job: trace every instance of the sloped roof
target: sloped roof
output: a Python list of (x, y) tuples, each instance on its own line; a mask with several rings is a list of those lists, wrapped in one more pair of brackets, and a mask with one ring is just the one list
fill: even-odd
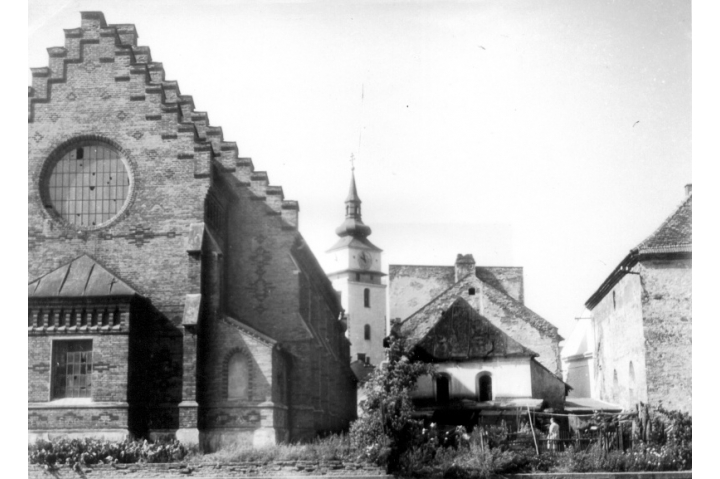
[[(406, 339), (408, 347), (417, 348), (420, 352), (438, 359), (458, 359), (481, 358), (493, 356), (538, 356), (538, 354), (525, 347), (510, 337), (475, 310), (469, 303), (459, 296), (446, 298), (441, 295), (400, 324), (397, 332)], [(440, 350), (438, 344), (443, 344)]]
[(130, 296), (136, 294), (136, 291), (116, 276), (108, 271), (105, 267), (87, 255), (83, 255), (61, 266), (55, 270), (29, 283), (28, 288), (28, 298), (53, 297), (89, 297), (112, 296)]
[(481, 280), (473, 274), (469, 274), (446, 290), (438, 295), (431, 301), (400, 323), (400, 333), (409, 340), (411, 345), (426, 336), (440, 318), (441, 314), (445, 311), (465, 292), (470, 288), (483, 289), (477, 293), (488, 295), (488, 301), (492, 301), (494, 305), (506, 311), (508, 316), (515, 317), (546, 333), (556, 335), (560, 340), (564, 339), (556, 332), (558, 328), (507, 294), (494, 288)]
[(346, 247), (351, 247), (357, 249), (363, 249), (365, 250), (382, 252), (382, 250), (376, 246), (365, 237), (344, 236), (339, 239), (327, 252), (332, 252), (332, 251)]
[(676, 211), (667, 218), (655, 232), (638, 245), (636, 249), (641, 253), (691, 252), (692, 248), (692, 194), (689, 194), (686, 200), (678, 207)]
[(664, 221), (656, 231), (634, 248), (627, 255), (584, 304), (591, 311), (625, 274), (630, 271), (640, 258), (655, 255), (686, 253), (692, 254), (692, 193), (690, 193), (674, 212)]
[(521, 356), (533, 357), (538, 355), (509, 336), (476, 311), (465, 299), (458, 297), (453, 302), (445, 311), (440, 312), (436, 311), (423, 315), (424, 328), (410, 328), (400, 333), (406, 335), (407, 343), (423, 356), (428, 356), (436, 360), (456, 360), (498, 357)]

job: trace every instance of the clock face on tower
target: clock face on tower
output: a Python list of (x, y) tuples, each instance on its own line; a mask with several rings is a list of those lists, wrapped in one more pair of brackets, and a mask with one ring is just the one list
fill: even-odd
[(358, 259), (358, 263), (361, 268), (366, 270), (370, 268), (372, 266), (373, 260), (372, 255), (368, 252), (364, 251), (359, 254)]

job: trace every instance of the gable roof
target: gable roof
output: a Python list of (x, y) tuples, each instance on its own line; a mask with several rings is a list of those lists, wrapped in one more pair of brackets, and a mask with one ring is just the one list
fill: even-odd
[(417, 320), (414, 328), (408, 327), (405, 332), (408, 344), (419, 355), (442, 361), (447, 360), (481, 359), (493, 357), (504, 357), (519, 356), (534, 357), (538, 355), (509, 336), (476, 311), (464, 298), (457, 297), (447, 309), (441, 312), (435, 311), (422, 316), (424, 327), (419, 329)]
[(53, 297), (62, 298), (81, 297), (131, 296), (137, 294), (135, 290), (109, 271), (102, 265), (87, 255), (83, 255), (63, 265), (51, 272), (33, 281), (28, 284), (28, 298)]
[(411, 346), (425, 336), (440, 318), (441, 314), (449, 308), (459, 298), (471, 288), (475, 288), (478, 294), (484, 296), (495, 306), (499, 308), (509, 316), (517, 318), (527, 323), (536, 329), (550, 335), (556, 335), (560, 341), (564, 339), (556, 332), (558, 328), (504, 292), (497, 290), (472, 274), (469, 274), (436, 297), (410, 316), (400, 323), (400, 333), (407, 338)]
[(661, 225), (657, 230), (637, 246), (636, 250), (640, 253), (692, 252), (692, 194), (689, 194), (687, 198)]
[(636, 247), (631, 250), (628, 254), (590, 297), (584, 305), (591, 311), (603, 298), (632, 268), (641, 259), (652, 257), (656, 255), (679, 254), (692, 254), (692, 193), (690, 193), (674, 212), (661, 224), (659, 228)]

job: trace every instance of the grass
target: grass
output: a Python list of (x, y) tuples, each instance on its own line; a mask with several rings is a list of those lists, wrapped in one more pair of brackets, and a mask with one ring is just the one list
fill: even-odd
[(236, 463), (243, 462), (266, 463), (277, 461), (294, 461), (298, 460), (312, 462), (343, 461), (354, 461), (356, 457), (350, 446), (349, 438), (345, 436), (332, 435), (325, 438), (317, 439), (310, 443), (282, 444), (257, 448), (247, 445), (240, 445), (224, 448), (217, 452), (206, 454), (193, 454), (187, 459), (191, 462), (200, 463)]

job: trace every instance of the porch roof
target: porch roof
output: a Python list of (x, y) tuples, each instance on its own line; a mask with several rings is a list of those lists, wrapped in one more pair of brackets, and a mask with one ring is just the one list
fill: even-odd
[(115, 275), (110, 272), (102, 265), (87, 255), (83, 255), (32, 281), (28, 285), (28, 298), (50, 298), (126, 296), (136, 295), (136, 291)]

